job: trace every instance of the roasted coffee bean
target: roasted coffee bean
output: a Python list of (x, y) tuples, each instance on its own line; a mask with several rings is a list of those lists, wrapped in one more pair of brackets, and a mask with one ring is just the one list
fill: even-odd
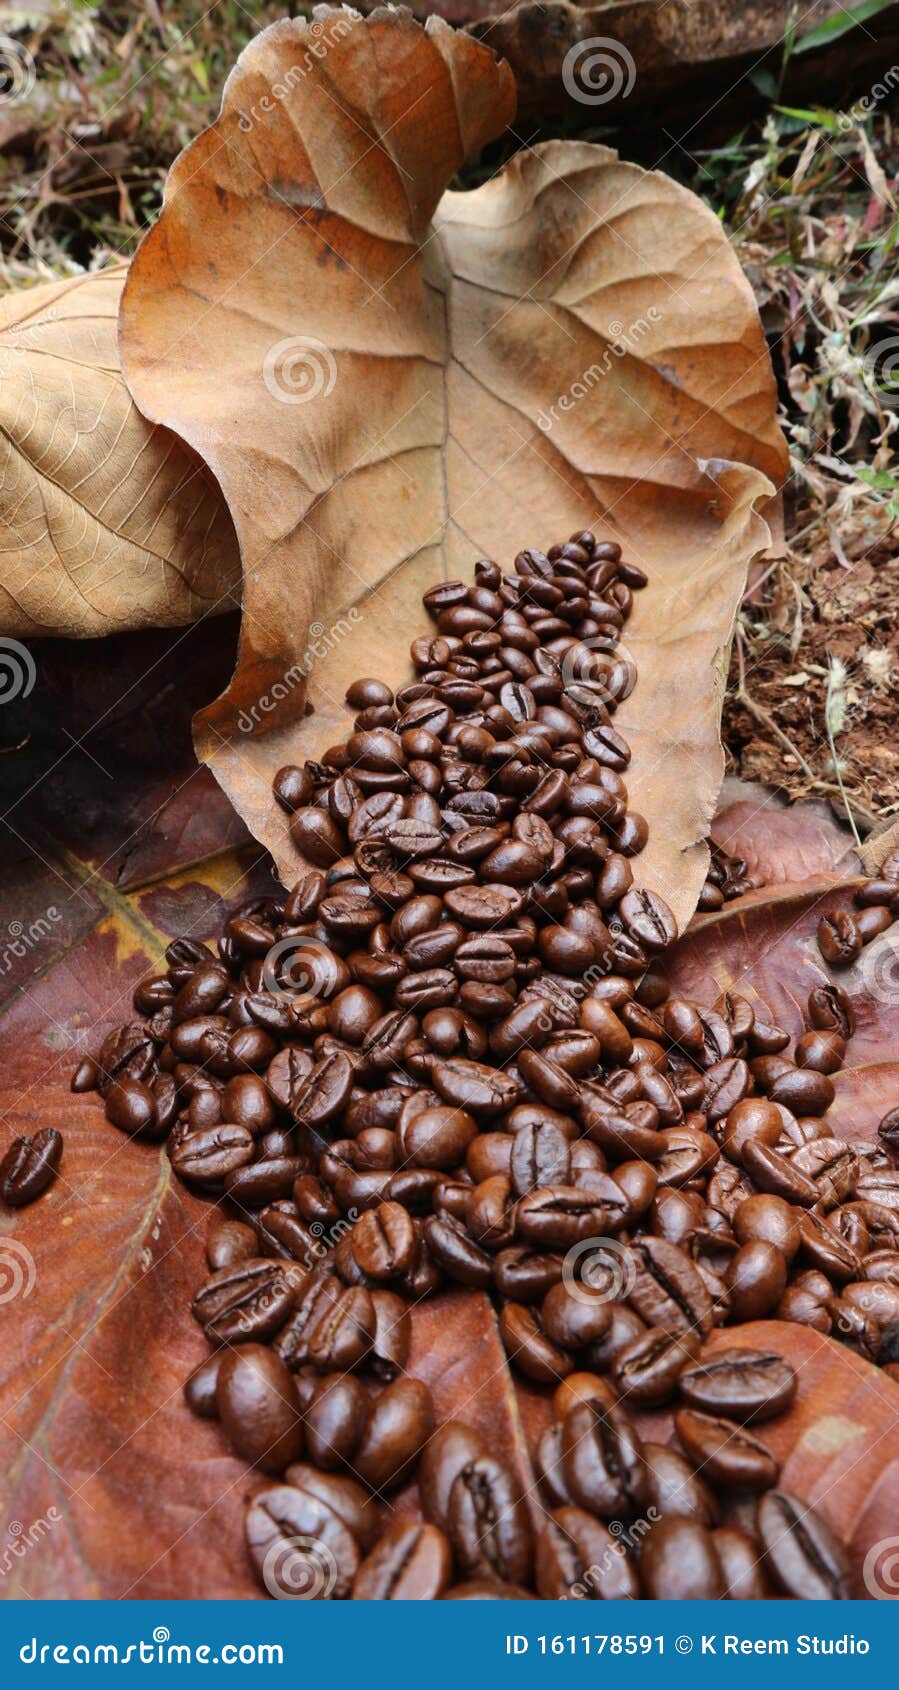
[(207, 1233), (206, 1244), (206, 1254), (208, 1265), (213, 1272), (232, 1267), (258, 1255), (258, 1244), (256, 1232), (253, 1228), (241, 1222), (216, 1216)]
[(246, 1128), (224, 1123), (209, 1129), (192, 1133), (172, 1151), (171, 1160), (176, 1173), (187, 1182), (208, 1189), (222, 1189), (227, 1176), (250, 1163), (255, 1153), (253, 1136)]
[(819, 1200), (819, 1193), (814, 1181), (793, 1164), (791, 1159), (754, 1138), (743, 1145), (742, 1160), (747, 1172), (762, 1191), (778, 1196), (788, 1203), (812, 1209)]
[(756, 1523), (768, 1566), (777, 1585), (789, 1596), (799, 1600), (822, 1600), (847, 1599), (849, 1591), (849, 1562), (846, 1553), (831, 1530), (813, 1509), (784, 1491), (770, 1490), (760, 1500), (757, 1508)]
[(640, 1592), (637, 1575), (621, 1544), (604, 1525), (584, 1509), (564, 1505), (554, 1509), (544, 1521), (538, 1533), (535, 1552), (535, 1575), (538, 1594), (546, 1600), (586, 1599), (603, 1600), (625, 1600), (639, 1598)]
[(649, 1519), (673, 1515), (692, 1519), (708, 1529), (718, 1523), (718, 1510), (714, 1495), (702, 1477), (694, 1471), (691, 1465), (675, 1448), (647, 1440), (641, 1447), (647, 1476), (647, 1501), (646, 1512)]
[(32, 1138), (21, 1137), (14, 1139), (0, 1162), (0, 1199), (10, 1207), (23, 1207), (34, 1201), (52, 1184), (58, 1173), (63, 1147), (62, 1134), (52, 1127), (39, 1130)]
[(418, 1380), (403, 1378), (386, 1387), (370, 1408), (360, 1443), (353, 1458), (354, 1470), (374, 1492), (379, 1492), (399, 1484), (417, 1459), (434, 1428), (433, 1402), (428, 1387)]
[(677, 924), (671, 911), (663, 899), (656, 894), (641, 888), (635, 888), (626, 892), (621, 899), (619, 907), (621, 917), (631, 934), (649, 951), (665, 950), (677, 937)]
[(818, 924), (817, 939), (822, 956), (833, 967), (845, 967), (852, 963), (861, 952), (862, 940), (857, 921), (852, 912), (846, 909), (840, 909), (821, 917)]
[(728, 1263), (724, 1277), (730, 1296), (730, 1313), (732, 1318), (739, 1322), (761, 1319), (773, 1314), (783, 1294), (787, 1279), (787, 1262), (781, 1251), (772, 1243), (764, 1239), (756, 1239), (742, 1245)]
[(480, 1437), (463, 1422), (449, 1421), (436, 1430), (423, 1449), (417, 1475), (421, 1506), (426, 1518), (447, 1530), (450, 1495), (453, 1483), (462, 1469), (486, 1453)]
[(718, 1527), (712, 1534), (724, 1578), (724, 1598), (732, 1600), (771, 1600), (772, 1592), (764, 1567), (760, 1562), (757, 1541), (746, 1532), (735, 1527)]
[(265, 1488), (252, 1498), (246, 1515), (246, 1537), (250, 1559), (267, 1592), (276, 1598), (339, 1599), (348, 1597), (360, 1564), (359, 1543), (342, 1518), (319, 1496), (292, 1483)]
[(308, 1356), (311, 1363), (324, 1372), (348, 1369), (360, 1362), (370, 1349), (375, 1333), (375, 1315), (371, 1298), (367, 1290), (357, 1286), (344, 1289), (310, 1326), (308, 1333)]
[(580, 1287), (572, 1288), (558, 1282), (544, 1297), (540, 1311), (541, 1324), (548, 1337), (563, 1350), (578, 1351), (602, 1338), (609, 1330), (612, 1318), (611, 1305), (600, 1298), (591, 1296)]
[(450, 1490), (447, 1508), (447, 1526), (457, 1566), (467, 1577), (500, 1579), (504, 1582), (529, 1584), (533, 1566), (533, 1535), (529, 1513), (516, 1480), (499, 1462), (485, 1454), (469, 1462), (457, 1473)]
[(748, 1349), (733, 1348), (719, 1351), (708, 1358), (691, 1364), (682, 1372), (679, 1383), (681, 1395), (691, 1406), (711, 1414), (725, 1416), (744, 1423), (766, 1420), (785, 1412), (792, 1402), (796, 1392), (797, 1378), (791, 1364), (776, 1353), (765, 1353)]
[(720, 1488), (756, 1492), (767, 1489), (776, 1484), (779, 1474), (779, 1464), (763, 1444), (744, 1430), (738, 1430), (731, 1421), (700, 1413), (690, 1409), (682, 1409), (675, 1416), (675, 1425), (678, 1437), (687, 1455), (707, 1480)]
[(524, 1197), (542, 1187), (551, 1186), (565, 1186), (568, 1182), (571, 1165), (568, 1138), (552, 1120), (534, 1120), (515, 1133), (511, 1151), (510, 1176), (518, 1196)]
[(697, 1269), (682, 1249), (662, 1238), (646, 1237), (635, 1241), (628, 1249), (626, 1259), (631, 1272), (631, 1282), (626, 1299), (647, 1324), (664, 1330), (694, 1332), (706, 1336), (711, 1329), (713, 1319), (711, 1298)]
[(220, 1269), (207, 1280), (194, 1297), (191, 1307), (192, 1316), (203, 1326), (208, 1341), (213, 1344), (260, 1342), (273, 1336), (284, 1325), (293, 1303), (293, 1293), (290, 1281), (280, 1264), (263, 1258), (254, 1258)]
[(620, 1350), (612, 1363), (611, 1376), (622, 1398), (642, 1407), (656, 1406), (669, 1400), (673, 1395), (683, 1368), (697, 1355), (699, 1344), (696, 1334), (679, 1331), (671, 1332), (652, 1329), (636, 1338)]
[(215, 1419), (219, 1416), (216, 1395), (218, 1375), (222, 1361), (229, 1352), (225, 1350), (218, 1350), (205, 1358), (193, 1371), (185, 1383), (183, 1390), (185, 1401), (193, 1413), (202, 1418)]
[(464, 1226), (452, 1217), (434, 1215), (423, 1222), (423, 1231), (428, 1250), (436, 1263), (449, 1278), (473, 1289), (485, 1289), (493, 1282), (493, 1262), (490, 1254), (475, 1243), (469, 1236)]
[(417, 1246), (415, 1232), (409, 1214), (398, 1203), (386, 1202), (369, 1211), (360, 1218), (350, 1235), (352, 1251), (361, 1270), (370, 1279), (378, 1281), (396, 1278), (410, 1268)]
[(565, 1350), (553, 1343), (543, 1328), (538, 1312), (531, 1306), (507, 1302), (500, 1311), (499, 1324), (500, 1333), (509, 1361), (518, 1372), (540, 1384), (554, 1384), (573, 1369), (574, 1362)]
[(328, 1374), (320, 1380), (305, 1411), (304, 1424), (308, 1456), (317, 1467), (329, 1471), (350, 1463), (360, 1443), (368, 1409), (368, 1397), (360, 1380), (348, 1373)]
[(561, 1438), (564, 1477), (567, 1488), (575, 1502), (608, 1521), (637, 1511), (646, 1498), (648, 1482), (640, 1438), (627, 1416), (617, 1408), (608, 1409), (594, 1398), (578, 1404), (569, 1411), (563, 1423)]
[(291, 1462), (300, 1458), (303, 1443), (302, 1426), (293, 1378), (282, 1360), (272, 1349), (256, 1344), (243, 1344), (229, 1351), (223, 1358), (217, 1377), (216, 1402), (220, 1421), (236, 1451), (243, 1459), (267, 1472), (280, 1473)]
[(367, 1359), (372, 1372), (381, 1381), (389, 1383), (404, 1371), (410, 1353), (412, 1333), (409, 1307), (402, 1297), (391, 1291), (373, 1290), (370, 1294), (375, 1313), (375, 1332)]
[(813, 1029), (835, 1030), (847, 1041), (855, 1031), (856, 1020), (852, 1002), (845, 991), (834, 983), (812, 989), (808, 999), (808, 1018)]
[(639, 1568), (641, 1586), (646, 1596), (656, 1600), (703, 1600), (720, 1599), (724, 1593), (724, 1578), (712, 1532), (697, 1521), (672, 1515), (654, 1521), (641, 1546)]
[(517, 1236), (526, 1243), (541, 1249), (566, 1250), (587, 1239), (604, 1236), (605, 1211), (586, 1189), (572, 1186), (548, 1186), (521, 1198), (517, 1207), (515, 1225)]
[(477, 1128), (474, 1117), (467, 1109), (439, 1104), (414, 1111), (412, 1098), (400, 1119), (399, 1134), (402, 1155), (408, 1166), (451, 1171), (464, 1161), (466, 1151), (476, 1138)]
[(354, 1582), (352, 1594), (354, 1600), (437, 1600), (450, 1583), (452, 1575), (452, 1560), (449, 1540), (434, 1524), (394, 1525), (385, 1532), (360, 1567)]

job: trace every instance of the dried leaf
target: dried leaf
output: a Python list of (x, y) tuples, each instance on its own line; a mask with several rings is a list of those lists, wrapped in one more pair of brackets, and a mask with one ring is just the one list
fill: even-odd
[(117, 268), (27, 290), (0, 299), (0, 540), (4, 561), (0, 600), (0, 627), (14, 635), (94, 636), (142, 626), (174, 626), (234, 605), (241, 572), (234, 529), (211, 474), (195, 453), (167, 431), (148, 424), (131, 401), (119, 369), (115, 326), (126, 267)]
[[(542, 545), (588, 524), (616, 536), (652, 579), (627, 634), (641, 681), (619, 718), (635, 750), (629, 785), (634, 805), (655, 825), (639, 870), (687, 920), (706, 872), (706, 835), (723, 769), (717, 734), (724, 653), (749, 560), (768, 536), (752, 505), (786, 469), (771, 370), (751, 292), (713, 215), (670, 179), (621, 162), (608, 148), (556, 142), (517, 155), (499, 177), (470, 193), (443, 192), (466, 155), (503, 130), (514, 114), (512, 75), (488, 50), (432, 18), (424, 31), (402, 10), (360, 18), (318, 7), (315, 24), (286, 20), (261, 33), (244, 52), (227, 85), (221, 119), (175, 163), (161, 217), (135, 257), (122, 305), (121, 344), (126, 379), (144, 414), (180, 433), (211, 465), (236, 519), (244, 564), (244, 617), (238, 669), (229, 690), (197, 719), (197, 747), (290, 883), (301, 865), (270, 799), (270, 778), (282, 762), (323, 752), (346, 722), (341, 697), (351, 677), (373, 672), (395, 682), (407, 678), (405, 646), (423, 628), (419, 594), (435, 577), (466, 571), (481, 554), (507, 563), (522, 544)], [(299, 734), (307, 682), (312, 715)]]

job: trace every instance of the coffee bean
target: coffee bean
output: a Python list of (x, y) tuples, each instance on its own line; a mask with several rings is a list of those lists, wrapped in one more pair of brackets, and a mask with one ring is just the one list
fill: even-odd
[(695, 1334), (651, 1329), (623, 1347), (614, 1358), (611, 1370), (613, 1380), (622, 1398), (642, 1407), (656, 1406), (669, 1400), (674, 1393), (681, 1372), (698, 1351), (698, 1340)]
[(23, 1207), (36, 1200), (56, 1178), (62, 1156), (63, 1144), (62, 1134), (52, 1127), (39, 1130), (32, 1138), (21, 1137), (14, 1139), (0, 1162), (0, 1199), (10, 1207)]
[(280, 1264), (263, 1258), (255, 1258), (225, 1267), (213, 1273), (196, 1294), (191, 1305), (192, 1315), (203, 1327), (210, 1344), (260, 1342), (273, 1336), (284, 1325), (293, 1303), (293, 1291), (289, 1280)]
[(710, 1529), (718, 1522), (718, 1510), (715, 1497), (707, 1484), (675, 1448), (647, 1440), (641, 1448), (647, 1477), (647, 1515), (649, 1519), (673, 1515), (690, 1519)]
[(691, 1363), (681, 1374), (679, 1385), (681, 1394), (691, 1406), (714, 1415), (722, 1415), (745, 1423), (766, 1420), (785, 1412), (794, 1399), (797, 1383), (796, 1375), (790, 1363), (776, 1353), (765, 1353), (748, 1349), (733, 1348), (719, 1351), (708, 1359)]
[(206, 1254), (208, 1265), (213, 1272), (231, 1267), (258, 1255), (257, 1236), (253, 1228), (241, 1222), (226, 1219), (216, 1216), (207, 1233), (206, 1244)]
[(246, 1517), (246, 1537), (250, 1559), (267, 1592), (277, 1598), (340, 1599), (348, 1597), (360, 1563), (359, 1544), (343, 1520), (325, 1501), (310, 1491), (291, 1484), (282, 1484), (259, 1491), (251, 1500)]
[(305, 1411), (304, 1423), (308, 1455), (317, 1467), (329, 1471), (350, 1463), (360, 1442), (368, 1409), (368, 1398), (362, 1383), (351, 1374), (333, 1373), (321, 1378)]
[(208, 1189), (221, 1189), (226, 1176), (249, 1163), (254, 1156), (255, 1148), (252, 1135), (246, 1128), (229, 1124), (222, 1124), (212, 1128), (192, 1133), (172, 1151), (171, 1161), (176, 1173), (187, 1182)]
[(724, 1578), (724, 1597), (731, 1600), (770, 1600), (773, 1594), (763, 1565), (760, 1561), (757, 1541), (746, 1532), (735, 1527), (719, 1527), (712, 1534)]
[(638, 1578), (622, 1544), (605, 1526), (584, 1509), (572, 1506), (561, 1506), (553, 1510), (543, 1523), (538, 1534), (535, 1553), (535, 1574), (538, 1593), (545, 1600), (587, 1599), (602, 1600), (628, 1600), (638, 1598), (640, 1593)]
[(405, 1272), (411, 1264), (417, 1247), (414, 1229), (409, 1215), (398, 1203), (386, 1202), (367, 1212), (356, 1224), (350, 1236), (352, 1250), (358, 1264), (364, 1274), (376, 1281), (393, 1279)]
[(656, 1600), (701, 1600), (720, 1599), (723, 1595), (723, 1576), (713, 1534), (696, 1520), (668, 1516), (654, 1522), (642, 1543), (639, 1566), (640, 1583), (646, 1596)]
[(830, 1529), (813, 1509), (785, 1491), (770, 1490), (760, 1499), (757, 1510), (757, 1527), (768, 1566), (777, 1584), (787, 1595), (799, 1600), (823, 1600), (846, 1599), (849, 1593), (849, 1562), (846, 1553)]
[(225, 1354), (218, 1371), (216, 1390), (216, 1403), (221, 1423), (236, 1451), (243, 1459), (267, 1472), (279, 1473), (302, 1453), (302, 1426), (293, 1378), (282, 1360), (269, 1348), (256, 1344), (243, 1344)]
[(845, 967), (852, 963), (861, 952), (862, 940), (856, 919), (849, 910), (839, 909), (820, 918), (818, 925), (817, 940), (822, 956), (833, 967)]
[(683, 1250), (661, 1238), (647, 1237), (634, 1242), (627, 1251), (627, 1262), (632, 1278), (626, 1299), (647, 1324), (667, 1330), (693, 1332), (706, 1336), (712, 1327), (712, 1306), (709, 1294), (697, 1269)]
[(397, 1524), (388, 1529), (362, 1564), (355, 1578), (352, 1594), (354, 1600), (437, 1600), (450, 1583), (452, 1575), (452, 1560), (449, 1540), (434, 1524)]
[(415, 1379), (403, 1378), (386, 1387), (370, 1408), (361, 1441), (353, 1458), (354, 1470), (374, 1492), (379, 1492), (400, 1484), (434, 1430), (434, 1412), (431, 1394), (427, 1386)]
[(195, 1368), (185, 1383), (183, 1392), (186, 1403), (193, 1413), (203, 1418), (215, 1419), (219, 1416), (216, 1395), (218, 1375), (222, 1361), (229, 1352), (220, 1350), (208, 1356)]
[(467, 1577), (497, 1578), (505, 1582), (529, 1584), (532, 1572), (534, 1545), (530, 1518), (517, 1481), (499, 1462), (485, 1454), (467, 1463), (457, 1474), (451, 1486), (447, 1508), (447, 1527), (457, 1565)]
[(648, 1484), (640, 1438), (627, 1416), (617, 1408), (609, 1409), (594, 1399), (579, 1403), (568, 1412), (563, 1423), (561, 1438), (564, 1480), (575, 1502), (608, 1521), (638, 1510), (646, 1498)]
[(725, 1489), (755, 1492), (765, 1490), (776, 1484), (779, 1474), (778, 1463), (765, 1446), (745, 1431), (734, 1428), (734, 1422), (684, 1408), (675, 1415), (675, 1425), (678, 1437), (687, 1455), (710, 1482)]

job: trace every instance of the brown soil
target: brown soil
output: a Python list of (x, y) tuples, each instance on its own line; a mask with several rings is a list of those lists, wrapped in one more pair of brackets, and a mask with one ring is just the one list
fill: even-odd
[[(899, 810), (899, 745), (896, 680), (899, 673), (899, 542), (885, 541), (867, 550), (861, 536), (854, 550), (843, 546), (846, 563), (840, 561), (825, 538), (806, 557), (783, 564), (763, 588), (764, 604), (746, 604), (734, 646), (724, 720), (724, 733), (730, 769), (746, 779), (766, 781), (794, 798), (826, 793), (838, 809), (842, 804), (827, 728), (829, 718), (846, 798), (861, 832)], [(744, 679), (743, 698), (740, 694), (741, 647)]]

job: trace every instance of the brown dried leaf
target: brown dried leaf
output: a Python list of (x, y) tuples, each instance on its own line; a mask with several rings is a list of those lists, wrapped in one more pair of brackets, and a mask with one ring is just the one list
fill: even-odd
[[(342, 696), (349, 678), (373, 672), (395, 682), (407, 677), (405, 646), (423, 628), (419, 594), (435, 577), (465, 572), (481, 554), (507, 563), (522, 544), (542, 545), (588, 524), (615, 536), (652, 577), (627, 634), (641, 682), (619, 717), (635, 751), (629, 784), (634, 804), (655, 824), (640, 870), (685, 921), (695, 905), (707, 862), (705, 840), (723, 770), (718, 736), (724, 652), (750, 557), (768, 537), (752, 506), (786, 470), (770, 366), (752, 295), (715, 217), (670, 179), (622, 162), (607, 148), (556, 142), (517, 154), (500, 176), (468, 194), (444, 191), (464, 158), (509, 125), (515, 109), (511, 73), (487, 49), (432, 18), (424, 31), (403, 11), (377, 11), (368, 20), (318, 7), (315, 22), (281, 21), (247, 47), (227, 85), (220, 120), (179, 158), (170, 176), (163, 215), (136, 255), (123, 300), (120, 341), (126, 379), (144, 414), (180, 433), (210, 463), (236, 519), (244, 563), (244, 617), (238, 668), (231, 686), (197, 721), (197, 746), (289, 884), (301, 865), (269, 796), (272, 775), (282, 762), (321, 753), (346, 727)], [(298, 734), (307, 677), (313, 715)]]
[(115, 326), (127, 267), (120, 265), (102, 272), (22, 291), (0, 300), (0, 541), (4, 562), (0, 599), (0, 627), (12, 635), (94, 636), (142, 626), (175, 626), (235, 605), (241, 564), (233, 526), (212, 475), (196, 454), (168, 431), (149, 424), (135, 408), (120, 373)]

